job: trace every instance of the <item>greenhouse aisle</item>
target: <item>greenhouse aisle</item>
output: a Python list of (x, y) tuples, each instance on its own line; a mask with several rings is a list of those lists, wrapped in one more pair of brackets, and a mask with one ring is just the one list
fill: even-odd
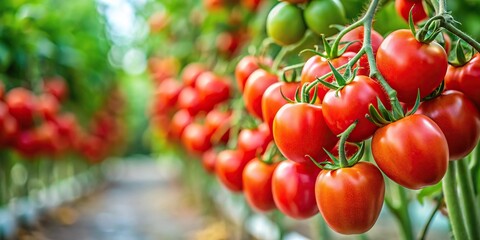
[(63, 239), (76, 240), (84, 240), (93, 239), (97, 240), (126, 239), (144, 240), (155, 239), (202, 239), (201, 235), (205, 232), (206, 224), (213, 222), (200, 217), (200, 213), (189, 203), (179, 182), (174, 180), (175, 170), (164, 166), (160, 167), (153, 161), (130, 161), (118, 166), (113, 172), (113, 180), (107, 187), (80, 201), (74, 206), (60, 208), (49, 217), (41, 223), (40, 232), (30, 232), (24, 235), (23, 239), (44, 239), (59, 240)]

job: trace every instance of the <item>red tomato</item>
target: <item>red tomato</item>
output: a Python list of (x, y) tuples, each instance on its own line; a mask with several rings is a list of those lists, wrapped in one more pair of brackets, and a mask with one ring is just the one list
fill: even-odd
[(3, 100), (5, 95), (5, 86), (2, 80), (0, 78), (0, 99)]
[(417, 23), (421, 21), (426, 19), (428, 17), (422, 3), (422, 0), (396, 0), (395, 3), (395, 7), (397, 12), (404, 20), (408, 22), (409, 20), (409, 15), (412, 8), (413, 6), (412, 14), (412, 18), (414, 23)]
[(56, 125), (58, 132), (62, 139), (64, 139), (66, 143), (69, 147), (73, 147), (74, 145), (78, 143), (79, 128), (76, 116), (70, 113), (65, 113), (61, 115), (58, 115), (54, 118), (52, 122)]
[(235, 75), (237, 84), (241, 92), (242, 91), (243, 92), (246, 82), (251, 74), (256, 70), (260, 68), (258, 64), (259, 64), (259, 59), (254, 56), (244, 56), (238, 63), (235, 70)]
[(15, 118), (20, 126), (25, 127), (29, 127), (33, 125), (34, 121), (34, 116), (37, 111), (37, 106), (36, 102), (37, 100), (34, 94), (30, 91), (24, 88), (18, 87), (20, 88), (15, 88), (11, 90), (7, 93), (5, 101), (9, 109), (10, 114)]
[(203, 153), (211, 148), (212, 146), (207, 130), (204, 126), (196, 123), (190, 123), (184, 130), (182, 134), (182, 142), (188, 151), (192, 153)]
[(263, 162), (259, 159), (255, 158), (248, 163), (245, 168), (243, 172), (243, 179), (244, 191), (246, 199), (250, 206), (255, 210), (259, 212), (265, 212), (275, 209), (275, 204), (273, 199), (272, 188), (272, 179), (273, 173), (278, 164), (278, 163), (271, 164), (267, 164)]
[(168, 109), (170, 109), (174, 107), (177, 102), (178, 98), (179, 95), (182, 89), (182, 87), (180, 83), (176, 80), (172, 78), (168, 78), (163, 81), (158, 86), (156, 90), (155, 96), (157, 99), (155, 100), (161, 101), (165, 103)]
[(182, 80), (185, 86), (195, 87), (196, 81), (199, 75), (200, 76), (203, 72), (207, 71), (206, 67), (203, 65), (199, 63), (192, 63), (184, 67), (182, 74)]
[(242, 0), (241, 2), (243, 6), (252, 11), (256, 11), (259, 6), (261, 5), (262, 1), (263, 0)]
[(462, 92), (476, 104), (477, 108), (480, 108), (480, 55), (478, 52), (469, 62), (462, 66), (457, 67), (450, 65), (448, 69), (447, 73), (445, 77), (445, 89), (457, 90)]
[(45, 80), (43, 84), (43, 91), (52, 95), (60, 102), (64, 101), (68, 96), (68, 87), (65, 81), (62, 77), (58, 76), (57, 77), (53, 77)]
[(42, 116), (46, 119), (50, 120), (54, 119), (57, 114), (59, 111), (60, 106), (58, 100), (53, 96), (49, 94), (44, 94), (40, 96), (39, 95), (38, 100), (37, 107), (40, 114)]
[(449, 155), (447, 141), (439, 126), (432, 120), (424, 115), (412, 115), (387, 125), (377, 130), (373, 136), (371, 146), (374, 159), (380, 169), (391, 179), (397, 183), (407, 188), (414, 189), (418, 189), (438, 183), (446, 173)]
[(214, 149), (211, 149), (203, 153), (202, 158), (202, 164), (206, 172), (210, 174), (214, 174), (215, 173), (215, 169), (217, 154)]
[(278, 79), (277, 75), (268, 72), (262, 69), (258, 69), (253, 72), (250, 76), (247, 81), (244, 89), (243, 98), (245, 102), (245, 105), (250, 114), (260, 119), (263, 119), (262, 106), (262, 97), (267, 88), (274, 83), (278, 82)]
[(61, 140), (59, 134), (58, 129), (54, 123), (50, 122), (43, 122), (36, 130), (38, 141), (39, 147), (41, 152), (50, 156), (58, 154), (65, 150), (66, 146), (65, 142)]
[(3, 147), (3, 146), (11, 144), (14, 139), (15, 139), (15, 135), (17, 134), (18, 128), (17, 121), (11, 116), (5, 103), (1, 102), (0, 103), (0, 146)]
[(174, 139), (180, 139), (186, 127), (192, 123), (194, 119), (192, 115), (186, 110), (185, 109), (181, 109), (173, 115), (169, 128), (169, 135)]
[(351, 124), (358, 120), (358, 124), (349, 137), (348, 140), (352, 142), (360, 142), (369, 138), (370, 138), (378, 127), (367, 119), (364, 116), (369, 113), (369, 107), (371, 103), (377, 108), (377, 96), (382, 101), (385, 106), (389, 106), (389, 100), (383, 88), (375, 81), (369, 77), (365, 76), (356, 76), (354, 80), (339, 91), (330, 90), (324, 97), (322, 105), (323, 113), (326, 123), (332, 132), (336, 135), (338, 135), (345, 131)]
[[(363, 44), (364, 36), (364, 28), (365, 27), (361, 26), (354, 29), (346, 34), (341, 38), (341, 42), (356, 42), (347, 47), (346, 52), (353, 52), (357, 53), (361, 48)], [(372, 30), (371, 35), (371, 45), (372, 43), (373, 52), (376, 53), (379, 47), (383, 40), (383, 37), (379, 33), (374, 30)], [(343, 48), (343, 45), (339, 46)]]
[(282, 94), (289, 99), (294, 100), (296, 91), (301, 85), (297, 82), (288, 83), (286, 82), (276, 82), (267, 88), (262, 98), (262, 113), (264, 122), (268, 124), (270, 130), (274, 129), (273, 128), (273, 123), (275, 116), (278, 111), (283, 105), (287, 104), (287, 100), (285, 100)]
[(442, 130), (447, 140), (450, 158), (450, 160), (457, 160), (466, 156), (474, 149), (478, 142), (480, 137), (480, 114), (475, 106), (463, 93), (453, 90), (448, 90), (436, 98), (422, 103), (416, 113), (425, 115), (431, 118)]
[(220, 77), (211, 72), (203, 72), (198, 78), (196, 84), (196, 88), (199, 94), (200, 100), (204, 106), (206, 111), (212, 110), (214, 106), (225, 101), (229, 99), (230, 95), (230, 85), (227, 80)]
[(277, 113), (273, 125), (273, 136), (279, 150), (286, 158), (299, 163), (309, 163), (312, 161), (305, 155), (308, 155), (317, 161), (322, 161), (328, 157), (323, 149), (332, 149), (339, 140), (331, 131), (326, 124), (324, 118), (321, 106), (304, 103), (296, 103), (294, 104), (285, 104)]
[[(307, 60), (302, 70), (301, 77), (301, 83), (302, 85), (309, 82), (314, 82), (318, 78), (322, 76), (331, 72), (329, 65), (327, 60), (317, 55), (316, 55)], [(331, 64), (335, 67), (339, 67), (347, 63), (355, 54), (354, 52), (346, 52), (341, 56), (336, 59), (330, 60)], [(330, 89), (320, 83), (317, 88), (318, 101), (321, 103), (325, 95)], [(370, 70), (369, 71), (368, 63), (366, 66), (361, 59), (359, 69), (357, 73), (359, 75), (368, 75)], [(330, 82), (334, 82), (334, 78), (335, 77), (331, 76), (327, 78), (326, 77), (325, 81)], [(310, 96), (313, 96), (314, 90), (310, 91)], [(341, 73), (345, 72), (342, 69)]]
[(219, 52), (224, 54), (228, 56), (229, 57), (235, 54), (241, 45), (242, 38), (241, 33), (229, 32), (222, 32), (217, 36), (216, 41), (216, 45)]
[(240, 150), (225, 150), (220, 152), (217, 156), (216, 162), (215, 169), (216, 174), (221, 183), (230, 190), (234, 192), (241, 192), (243, 189), (243, 182), (242, 177), (243, 171), (246, 165), (252, 158), (246, 158), (245, 154)]
[(317, 204), (320, 211), (328, 226), (335, 231), (342, 234), (357, 234), (364, 233), (371, 229), (377, 220), (383, 205), (385, 190), (385, 184), (382, 174), (375, 165), (367, 162), (360, 162), (353, 166), (330, 171), (325, 169), (319, 173), (315, 186), (315, 192)]
[(318, 209), (316, 205), (315, 194), (315, 182), (320, 169), (312, 165), (300, 164), (289, 160), (285, 160), (278, 165), (273, 174), (272, 181), (272, 191), (275, 204), (281, 212), (290, 217), (297, 219), (306, 219), (318, 214)]
[(245, 158), (249, 159), (249, 160), (254, 158), (258, 155), (260, 155), (264, 153), (272, 139), (272, 137), (267, 125), (266, 126), (264, 123), (259, 125), (257, 129), (244, 129), (240, 131), (238, 138), (238, 149), (242, 150), (245, 154)]
[(36, 129), (28, 129), (30, 130), (25, 130), (21, 132), (17, 135), (14, 143), (14, 147), (19, 153), (25, 157), (29, 158), (33, 157), (38, 154), (40, 150), (40, 146), (38, 136), (35, 130)]
[(189, 87), (187, 87), (182, 90), (181, 91), (178, 97), (178, 100), (177, 104), (179, 108), (184, 109), (190, 113), (193, 116), (197, 115), (200, 111), (204, 110), (203, 104), (200, 99), (200, 97), (198, 92), (195, 88)]
[(397, 90), (399, 100), (411, 106), (415, 102), (418, 92), (420, 88), (420, 97), (423, 98), (427, 96), (437, 88), (443, 80), (448, 66), (446, 52), (439, 44), (434, 42), (428, 43), (422, 43), (417, 41), (410, 30), (397, 30), (390, 34), (381, 44), (376, 57), (378, 69), (393, 89)]
[(205, 120), (205, 125), (207, 129), (208, 133), (211, 137), (211, 143), (217, 143), (220, 141), (223, 143), (227, 143), (229, 139), (229, 133), (231, 116), (231, 112), (223, 112), (216, 109), (213, 109), (206, 115)]

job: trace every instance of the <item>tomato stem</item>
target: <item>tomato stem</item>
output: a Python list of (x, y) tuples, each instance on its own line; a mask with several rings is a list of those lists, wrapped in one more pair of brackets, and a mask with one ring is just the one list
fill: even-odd
[(337, 57), (338, 53), (338, 47), (340, 43), (341, 38), (349, 32), (363, 24), (362, 19), (358, 21), (357, 21), (341, 30), (338, 34), (336, 38), (333, 43), (332, 48), (332, 52), (327, 54), (330, 54), (330, 56)]
[(447, 207), (449, 218), (453, 233), (454, 239), (469, 239), (465, 228), (465, 224), (463, 219), (461, 210), (459, 197), (457, 195), (457, 190), (455, 180), (456, 164), (453, 162), (449, 162), (449, 164), (446, 175), (442, 181), (445, 200)]
[[(409, 200), (407, 197), (406, 190), (401, 186), (391, 181), (387, 181), (391, 189), (390, 194), (386, 194), (385, 201), (388, 208), (393, 214), (394, 217), (396, 217), (397, 221), (400, 226), (402, 235), (402, 239), (406, 240), (410, 240), (414, 239), (413, 230), (408, 208), (409, 204)], [(393, 202), (395, 199), (397, 202)]]
[(358, 120), (354, 122), (340, 135), (340, 140), (338, 150), (339, 148), (339, 163), (341, 168), (348, 167), (350, 166), (346, 157), (345, 148), (346, 142), (349, 136), (355, 128), (357, 126)]
[(456, 165), (456, 179), (458, 183), (459, 189), (459, 198), (461, 202), (461, 207), (463, 214), (465, 222), (466, 229), (470, 239), (480, 239), (480, 228), (477, 227), (480, 226), (478, 215), (478, 211), (479, 207), (475, 200), (474, 192), (471, 175), (468, 170), (467, 163), (467, 159), (462, 159), (454, 162)]
[(423, 240), (426, 239), (427, 234), (432, 221), (433, 221), (433, 219), (440, 208), (443, 202), (443, 196), (437, 199), (437, 203), (434, 209), (427, 220), (420, 233), (418, 238), (419, 240)]

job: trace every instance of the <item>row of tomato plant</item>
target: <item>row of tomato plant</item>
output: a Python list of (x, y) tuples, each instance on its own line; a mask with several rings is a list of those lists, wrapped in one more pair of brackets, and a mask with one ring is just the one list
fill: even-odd
[[(478, 150), (474, 150), (480, 139), (479, 43), (458, 28), (458, 24), (448, 10), (446, 1), (414, 1), (396, 0), (394, 5), (397, 16), (403, 18), (405, 28), (388, 32), (384, 37), (373, 29), (374, 19), (382, 11), (380, 1), (374, 0), (364, 3), (365, 10), (357, 16), (347, 17), (342, 2), (333, 0), (312, 0), (308, 1), (281, 1), (268, 10), (268, 16), (259, 14), (268, 36), (260, 42), (253, 40), (254, 51), (233, 58), (248, 35), (253, 20), (248, 17), (227, 24), (246, 29), (246, 37), (238, 38), (234, 48), (219, 46), (231, 42), (218, 35), (215, 50), (201, 48), (193, 50), (216, 55), (215, 61), (189, 61), (178, 76), (167, 67), (151, 68), (157, 89), (151, 107), (151, 123), (159, 137), (184, 147), (192, 157), (200, 157), (205, 170), (215, 176), (221, 184), (234, 193), (242, 193), (253, 210), (264, 213), (277, 209), (291, 218), (306, 219), (319, 213), (330, 228), (341, 234), (359, 234), (367, 232), (375, 224), (384, 203), (397, 219), (404, 239), (414, 239), (414, 234), (408, 208), (410, 195), (417, 195), (422, 203), (427, 197), (437, 205), (418, 237), (424, 239), (434, 214), (439, 210), (450, 220), (453, 236), (457, 239), (475, 239), (480, 236), (477, 227), (480, 222)], [(233, 14), (238, 9), (258, 10), (257, 4), (269, 5), (260, 1), (203, 1), (206, 8), (214, 13), (221, 7)], [(236, 49), (222, 59), (234, 67), (223, 67), (217, 57), (226, 49)], [(309, 57), (299, 61), (291, 53)]]

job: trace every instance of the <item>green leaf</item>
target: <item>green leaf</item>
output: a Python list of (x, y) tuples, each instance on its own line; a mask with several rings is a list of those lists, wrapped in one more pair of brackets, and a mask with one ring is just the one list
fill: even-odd
[(442, 183), (441, 181), (435, 185), (427, 187), (424, 188), (419, 191), (417, 195), (417, 200), (423, 205), (425, 197), (432, 197), (442, 193)]
[(336, 81), (340, 87), (342, 87), (346, 85), (346, 81), (343, 76), (339, 73), (337, 69), (332, 65), (330, 61), (328, 61), (329, 66), (333, 74), (335, 79), (336, 79)]

